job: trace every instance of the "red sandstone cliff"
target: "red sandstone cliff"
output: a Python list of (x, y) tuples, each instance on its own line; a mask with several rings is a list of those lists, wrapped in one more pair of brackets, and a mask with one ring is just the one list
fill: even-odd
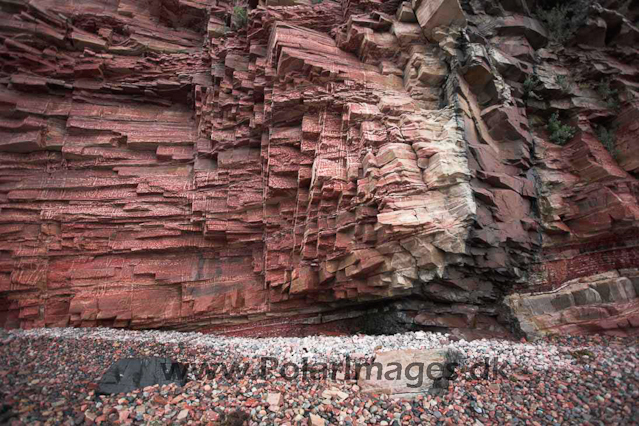
[[(480, 332), (505, 333), (509, 319), (500, 306), (505, 294), (555, 289), (566, 282), (609, 271), (630, 281), (622, 310), (595, 318), (573, 315), (564, 322), (572, 324), (619, 317), (610, 330), (637, 327), (639, 248), (639, 100), (637, 11), (618, 12), (616, 0), (594, 5), (578, 33), (562, 44), (553, 43), (546, 27), (530, 13), (536, 2), (519, 0), (463, 1), (459, 0), (308, 2), (300, 0), (248, 4), (248, 25), (242, 26), (232, 4), (214, 0), (106, 0), (102, 1), (0, 0), (0, 323), (6, 327), (73, 326), (159, 327), (261, 334), (333, 329), (355, 318), (377, 316), (410, 327), (475, 329)], [(551, 142), (545, 124), (555, 111), (577, 131), (563, 147)], [(606, 150), (600, 139), (601, 128), (614, 130), (613, 150)], [(596, 301), (618, 307), (620, 298)], [(604, 79), (610, 91), (597, 90)]]

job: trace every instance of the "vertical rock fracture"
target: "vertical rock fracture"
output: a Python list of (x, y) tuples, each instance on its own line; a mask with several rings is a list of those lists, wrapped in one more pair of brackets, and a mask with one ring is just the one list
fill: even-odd
[(286, 335), (357, 327), (358, 319), (387, 315), (405, 329), (457, 329), (481, 335), (532, 334), (567, 328), (576, 333), (601, 330), (624, 335), (639, 327), (639, 154), (638, 45), (637, 10), (616, 11), (612, 0), (586, 6), (587, 18), (561, 40), (535, 11), (543, 6), (534, 1), (463, 0), (361, 1), (266, 0), (256, 4), (238, 4), (217, 0), (0, 1), (0, 325), (5, 327), (100, 326), (210, 331), (246, 335)]

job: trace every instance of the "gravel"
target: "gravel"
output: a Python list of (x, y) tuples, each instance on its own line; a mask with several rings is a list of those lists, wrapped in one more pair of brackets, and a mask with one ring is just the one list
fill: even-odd
[[(130, 331), (111, 329), (65, 329), (0, 331), (0, 391), (3, 405), (0, 415), (10, 409), (13, 424), (241, 424), (246, 419), (251, 425), (300, 424), (317, 426), (335, 424), (417, 425), (421, 424), (472, 425), (562, 425), (639, 424), (639, 339), (602, 336), (552, 336), (531, 343), (500, 340), (460, 341), (444, 334), (419, 332), (384, 336), (317, 336), (301, 338), (271, 338), (255, 339), (160, 331)], [(410, 400), (361, 393), (356, 382), (338, 372), (334, 378), (305, 375), (290, 378), (291, 369), (280, 369), (284, 363), (293, 363), (299, 367), (320, 363), (343, 364), (347, 358), (354, 362), (370, 361), (376, 351), (441, 348), (445, 346), (455, 347), (465, 358), (456, 379), (451, 381), (447, 391), (438, 395), (422, 395)], [(97, 395), (95, 391), (100, 377), (113, 362), (123, 357), (165, 356), (188, 365), (190, 382), (185, 386), (155, 386), (116, 395)], [(216, 368), (222, 363), (229, 371), (234, 362), (239, 369), (231, 375)], [(245, 367), (247, 374), (238, 374)]]

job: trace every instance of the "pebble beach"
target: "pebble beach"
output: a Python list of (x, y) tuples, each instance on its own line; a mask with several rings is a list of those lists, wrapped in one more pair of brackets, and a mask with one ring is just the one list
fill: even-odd
[[(639, 425), (639, 339), (602, 336), (550, 336), (534, 342), (493, 340), (463, 341), (445, 334), (418, 332), (384, 336), (317, 336), (301, 338), (243, 338), (160, 331), (131, 331), (100, 328), (96, 329), (45, 329), (0, 331), (0, 390), (4, 413), (0, 420), (12, 425), (78, 425), (91, 424), (154, 425), (168, 424), (251, 425), (422, 425)], [(372, 360), (376, 351), (432, 348), (452, 347), (465, 357), (455, 379), (440, 394), (424, 394), (410, 399), (363, 393), (355, 380), (339, 374), (335, 377), (290, 377), (278, 368), (269, 369), (266, 375), (256, 373), (262, 359), (269, 358), (280, 364), (341, 363), (346, 359)], [(151, 386), (124, 394), (97, 395), (97, 384), (106, 370), (118, 359), (149, 356), (165, 357), (189, 366), (189, 381), (184, 385)], [(249, 365), (250, 371), (229, 375), (203, 375), (204, 366)], [(491, 369), (471, 371), (470, 367), (490, 363)]]

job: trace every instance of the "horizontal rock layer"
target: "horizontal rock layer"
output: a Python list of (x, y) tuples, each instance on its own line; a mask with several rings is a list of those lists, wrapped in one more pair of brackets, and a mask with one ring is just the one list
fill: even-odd
[(633, 335), (639, 333), (639, 270), (635, 268), (609, 272), (567, 282), (559, 289), (553, 292), (529, 294), (516, 294), (507, 297), (505, 302), (511, 307), (516, 316), (523, 331), (532, 336), (555, 333), (562, 334), (574, 334), (603, 333), (624, 336), (629, 333)]
[[(38, 0), (29, 2), (0, 1), (3, 66), (0, 75), (0, 324), (9, 327), (58, 326), (99, 326), (192, 329), (240, 334), (289, 334), (380, 326), (374, 318), (391, 318), (396, 327), (473, 330), (478, 333), (505, 334), (509, 315), (499, 303), (507, 293), (554, 288), (571, 279), (636, 266), (639, 261), (639, 156), (632, 146), (637, 136), (635, 22), (604, 6), (593, 6), (587, 24), (603, 33), (596, 46), (551, 44), (547, 30), (530, 12), (533, 2), (460, 2), (456, 0), (400, 2), (251, 2), (246, 27), (231, 4), (216, 0), (135, 2), (124, 0), (104, 2)], [(577, 135), (564, 146), (554, 145), (541, 123), (556, 111), (571, 117)], [(615, 107), (590, 82), (604, 78), (619, 95)], [(613, 157), (596, 137), (601, 126), (615, 130)], [(557, 85), (557, 74), (576, 80), (567, 90)], [(537, 81), (533, 97), (525, 85), (532, 75)]]

